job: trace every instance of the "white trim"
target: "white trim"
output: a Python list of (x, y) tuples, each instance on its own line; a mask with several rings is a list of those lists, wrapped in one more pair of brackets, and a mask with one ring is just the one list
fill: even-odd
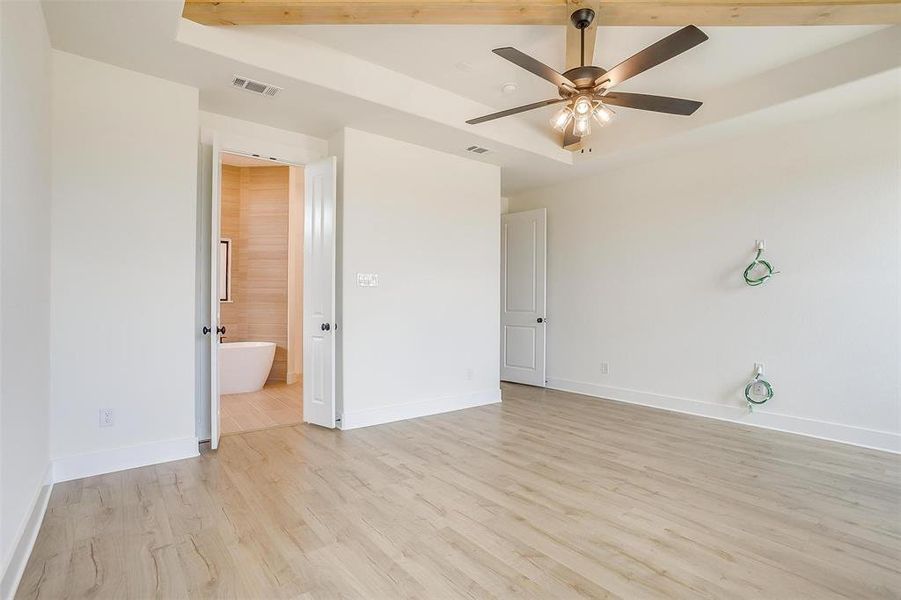
[[(238, 150), (232, 150), (224, 148), (224, 147), (220, 149), (220, 154), (229, 154), (258, 160), (274, 166), (304, 167), (306, 163), (301, 163), (293, 162), (289, 160), (272, 157), (263, 157), (250, 151)], [(223, 162), (222, 164), (228, 164)]]
[(52, 466), (48, 463), (41, 486), (37, 491), (32, 503), (30, 514), (21, 527), (11, 554), (0, 579), (0, 598), (6, 600), (14, 597), (31, 554), (47, 508), (53, 485), (51, 480)]
[(462, 395), (440, 397), (396, 405), (386, 406), (349, 413), (344, 413), (340, 426), (342, 430), (352, 429), (443, 413), (497, 403), (501, 402), (501, 391), (498, 389)]
[(197, 437), (187, 437), (178, 439), (166, 440), (58, 458), (53, 460), (53, 481), (57, 483), (81, 478), (194, 457), (199, 455)]
[(209, 330), (209, 377), (210, 437), (210, 447), (213, 451), (218, 448), (220, 437), (220, 422), (219, 364), (220, 326), (221, 306), (219, 302), (220, 248), (222, 233), (221, 219), (222, 215), (221, 201), (222, 197), (222, 148), (217, 134), (214, 133), (212, 147), (210, 214), (210, 266), (209, 277), (210, 281)]
[(901, 454), (901, 434), (770, 412), (756, 407), (752, 413), (739, 403), (734, 406), (641, 391), (549, 377), (547, 384), (548, 388), (621, 402), (646, 406), (751, 426), (791, 433), (878, 450)]

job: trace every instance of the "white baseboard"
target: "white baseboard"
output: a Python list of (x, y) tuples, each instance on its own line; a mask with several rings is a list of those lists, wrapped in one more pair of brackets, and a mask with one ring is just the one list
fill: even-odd
[(57, 458), (53, 460), (53, 481), (57, 483), (81, 478), (199, 456), (197, 437), (187, 437), (107, 450)]
[(386, 406), (354, 412), (345, 412), (342, 417), (341, 429), (347, 430), (437, 414), (501, 402), (501, 393), (498, 389), (468, 394), (435, 398), (396, 405)]
[(0, 578), (0, 599), (11, 600), (15, 594), (33, 548), (47, 508), (53, 484), (51, 479), (52, 471), (52, 465), (48, 464), (41, 486), (35, 495), (28, 517), (22, 525), (14, 544), (12, 553), (6, 565)]
[(792, 433), (879, 450), (901, 453), (901, 434), (858, 427), (770, 412), (762, 408), (756, 408), (751, 414), (739, 402), (734, 406), (718, 404), (692, 399), (669, 396), (647, 392), (555, 378), (549, 378), (546, 383), (548, 388), (622, 402), (647, 406), (769, 429)]

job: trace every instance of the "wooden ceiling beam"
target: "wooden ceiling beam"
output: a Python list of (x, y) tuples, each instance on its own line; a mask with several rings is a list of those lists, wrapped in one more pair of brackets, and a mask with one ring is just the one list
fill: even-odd
[[(207, 25), (398, 24), (566, 25), (572, 0), (240, 0), (186, 0), (183, 13), (184, 18)], [(869, 24), (901, 24), (901, 0), (604, 0), (600, 5), (597, 21), (602, 26), (680, 26), (690, 24), (705, 26), (860, 25)]]

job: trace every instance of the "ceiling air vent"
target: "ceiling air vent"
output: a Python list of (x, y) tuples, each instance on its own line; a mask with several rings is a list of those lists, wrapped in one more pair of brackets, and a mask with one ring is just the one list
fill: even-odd
[(232, 83), (234, 87), (243, 89), (255, 93), (272, 97), (278, 94), (283, 88), (257, 81), (245, 77), (234, 75)]
[(469, 152), (480, 154), (488, 153), (490, 150), (486, 148), (479, 146), (474, 145), (467, 148), (465, 149)]

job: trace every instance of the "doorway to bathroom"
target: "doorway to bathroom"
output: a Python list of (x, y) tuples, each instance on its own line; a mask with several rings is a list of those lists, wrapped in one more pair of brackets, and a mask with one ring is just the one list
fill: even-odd
[(303, 167), (223, 151), (221, 155), (218, 266), (220, 431), (222, 435), (300, 423), (303, 419), (303, 252), (304, 192)]
[[(338, 326), (336, 322), (338, 160), (317, 148), (278, 144), (267, 139), (246, 137), (232, 132), (207, 129), (201, 133), (201, 184), (198, 208), (198, 343), (195, 358), (198, 377), (196, 402), (198, 440), (209, 441), (211, 450), (218, 448), (223, 422), (227, 433), (303, 423), (329, 428), (340, 426), (336, 378)], [(253, 148), (263, 148), (283, 154), (287, 159), (256, 153)], [(247, 309), (241, 307), (242, 298), (256, 300)], [(237, 211), (237, 226), (227, 223)], [(287, 201), (283, 189), (287, 172)], [(225, 396), (226, 411), (220, 410)]]

